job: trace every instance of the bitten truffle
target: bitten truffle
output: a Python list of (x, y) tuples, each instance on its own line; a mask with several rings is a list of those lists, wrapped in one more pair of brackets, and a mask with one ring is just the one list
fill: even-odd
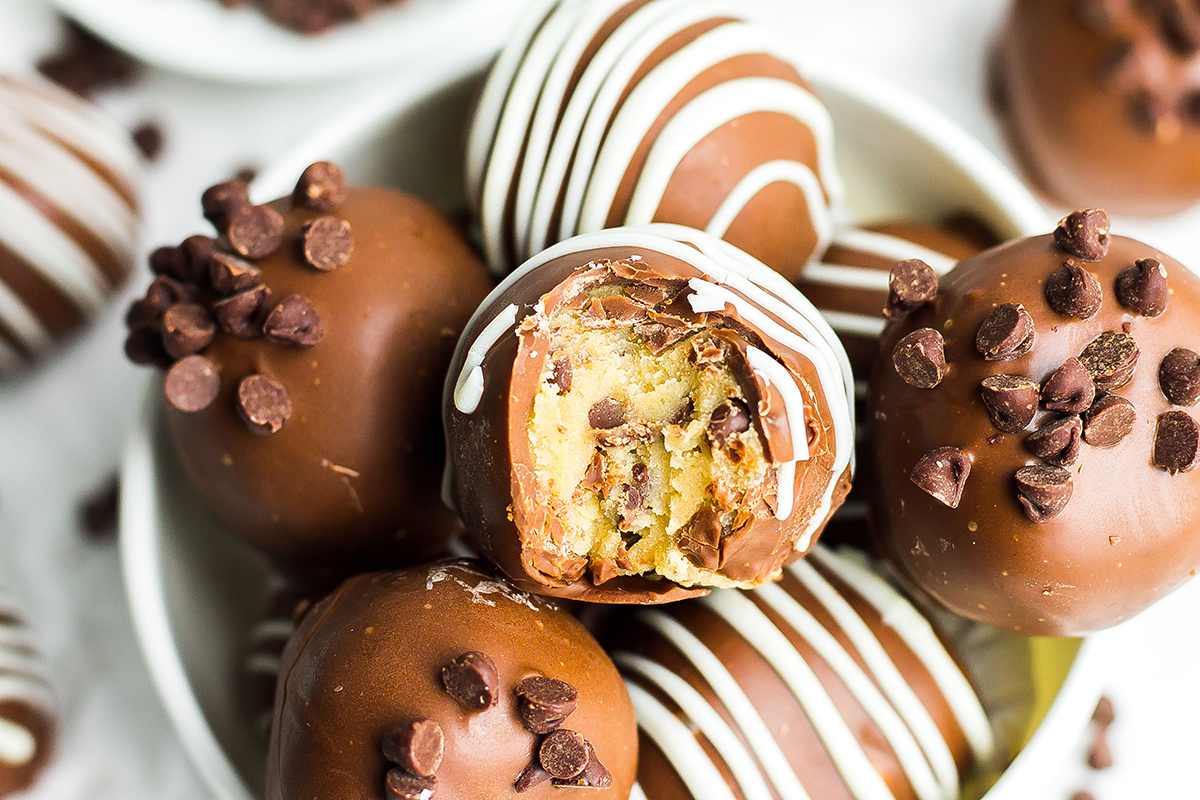
[[(1200, 349), (1200, 282), (1181, 264), (1141, 243), (1109, 233), (1108, 215), (1092, 208), (1067, 215), (1053, 234), (1010, 242), (963, 261), (942, 280), (936, 300), (886, 329), (870, 386), (874, 462), (877, 469), (872, 510), (880, 544), (903, 573), (943, 605), (963, 616), (1026, 634), (1073, 635), (1105, 628), (1132, 616), (1184, 582), (1200, 565), (1200, 473), (1194, 471), (1200, 451), (1200, 415), (1175, 388), (1189, 384), (1197, 360), (1177, 353)], [(922, 328), (942, 333), (948, 376), (933, 389), (912, 385), (887, 357), (903, 338)], [(1067, 276), (1089, 308), (1058, 301)]]
[(796, 50), (744, 19), (745, 8), (738, 2), (682, 4), (668, 0), (629, 3), (604, 0), (588, 3), (556, 2), (531, 6), (493, 67), (474, 119), (467, 159), (468, 196), (479, 216), (489, 267), (502, 274), (549, 245), (579, 233), (655, 221), (684, 224), (723, 237), (791, 279), (828, 244), (841, 213), (843, 188), (833, 157), (833, 129), (828, 111), (796, 68)]
[(785, 279), (719, 239), (679, 226), (660, 224), (582, 235), (552, 248), (519, 269), (492, 294), (464, 332), (448, 376), (445, 410), (452, 498), (480, 550), (523, 588), (552, 595), (604, 602), (662, 602), (702, 591), (707, 586), (752, 586), (777, 578), (784, 560), (807, 551), (848, 488), (853, 440), (852, 387), (845, 352), (816, 310)]
[(451, 560), (398, 572), (361, 575), (349, 580), (306, 615), (284, 652), (268, 761), (266, 800), (304, 800), (339, 797), (417, 798), (519, 798), (531, 800), (569, 800), (578, 793), (601, 800), (626, 800), (635, 777), (637, 732), (632, 707), (617, 670), (596, 641), (574, 618), (548, 600), (518, 591), (479, 562)]
[(48, 763), (57, 738), (58, 718), (55, 694), (46, 676), (46, 667), (32, 631), (6, 589), (0, 587), (0, 796), (21, 792), (34, 784)]

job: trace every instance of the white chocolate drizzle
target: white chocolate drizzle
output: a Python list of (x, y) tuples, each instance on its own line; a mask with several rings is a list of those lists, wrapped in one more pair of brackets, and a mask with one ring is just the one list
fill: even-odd
[(463, 413), (472, 414), (477, 409), (484, 393), (484, 380), (482, 367), (488, 351), (517, 323), (518, 307), (514, 304), (509, 304), (482, 330), (469, 349), (460, 375), (455, 385), (454, 398), (456, 408)]
[[(0, 588), (0, 703), (24, 706), (48, 720), (52, 720), (56, 713), (56, 702), (53, 691), (46, 677), (46, 668), (31, 631), (21, 616), (7, 591)], [(39, 744), (34, 731), (10, 718), (0, 717), (0, 764), (17, 768), (28, 763), (37, 755)]]

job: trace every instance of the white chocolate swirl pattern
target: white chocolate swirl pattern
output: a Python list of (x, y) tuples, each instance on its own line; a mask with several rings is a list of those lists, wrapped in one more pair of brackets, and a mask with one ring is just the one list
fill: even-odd
[(54, 692), (47, 678), (45, 664), (32, 632), (7, 590), (0, 586), (0, 796), (22, 789), (30, 785), (39, 774), (51, 750), (56, 726), (57, 704)]

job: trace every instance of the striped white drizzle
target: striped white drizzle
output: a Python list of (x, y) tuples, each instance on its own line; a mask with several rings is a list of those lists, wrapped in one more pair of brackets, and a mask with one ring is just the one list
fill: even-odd
[[(0, 589), (0, 702), (23, 705), (50, 719), (55, 715), (56, 703), (53, 691), (46, 678), (45, 666), (32, 634), (6, 590)], [(0, 762), (14, 766), (26, 764), (36, 756), (38, 745), (34, 732), (12, 719), (0, 718)]]

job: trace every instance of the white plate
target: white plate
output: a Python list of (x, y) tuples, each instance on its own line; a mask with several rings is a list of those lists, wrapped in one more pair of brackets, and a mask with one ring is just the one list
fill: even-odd
[(314, 36), (300, 35), (274, 24), (254, 7), (226, 8), (217, 0), (50, 0), (51, 4), (109, 42), (151, 65), (200, 77), (244, 84), (283, 84), (325, 81), (364, 73), (392, 65), (409, 65), (415, 69), (426, 69), (429, 63), (440, 61), (450, 52), (476, 52), (499, 47), (525, 0), (408, 0)]
[[(266, 604), (274, 574), (263, 557), (222, 531), (186, 480), (156, 413), (160, 386), (153, 384), (125, 452), (120, 538), (127, 588), (138, 637), (164, 705), (200, 773), (220, 800), (251, 800), (261, 786), (266, 753), (234, 691), (242, 644), (258, 610)], [(1007, 238), (1049, 231), (1049, 221), (1035, 199), (989, 152), (941, 114), (910, 95), (853, 68), (837, 65), (808, 71), (831, 109), (838, 137), (838, 154), (855, 220), (902, 218), (935, 220), (953, 211), (973, 211)], [(422, 87), (406, 85), (347, 114), (263, 172), (252, 189), (257, 201), (289, 193), (303, 167), (326, 157), (341, 164), (352, 181), (388, 185), (414, 191), (451, 210), (463, 207), (463, 153), (466, 124), (487, 54), (454, 75), (432, 78)], [(1043, 719), (1032, 740), (988, 796), (988, 800), (1018, 800), (1033, 793), (1048, 768), (1063, 762), (1087, 720), (1099, 694), (1104, 638), (1039, 644), (1056, 668), (1045, 673), (1038, 689)]]

